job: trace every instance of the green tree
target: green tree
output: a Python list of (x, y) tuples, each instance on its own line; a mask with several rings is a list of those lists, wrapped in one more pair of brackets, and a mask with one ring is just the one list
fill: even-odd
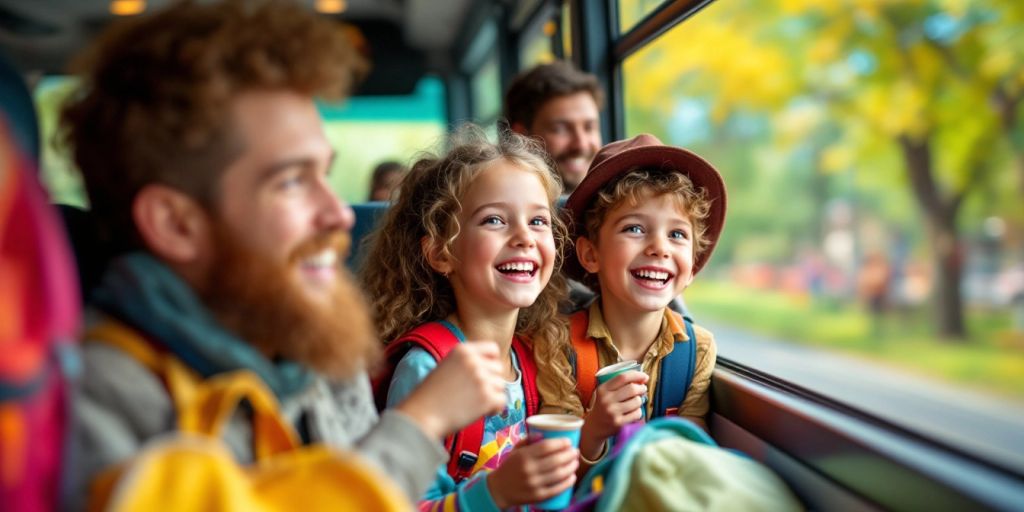
[[(654, 67), (644, 85), (636, 88), (626, 102), (657, 111), (657, 103), (683, 89), (712, 101), (710, 120), (721, 126), (738, 113), (761, 111), (774, 123), (773, 133), (793, 135), (792, 119), (809, 102), (821, 110), (794, 131), (800, 138), (793, 148), (815, 146), (813, 165), (824, 173), (850, 168), (870, 179), (909, 189), (923, 219), (929, 248), (935, 263), (935, 320), (940, 336), (962, 339), (966, 335), (961, 287), (963, 248), (958, 222), (965, 200), (1000, 171), (1014, 165), (1024, 192), (1024, 134), (1019, 121), (1024, 88), (1024, 3), (1014, 0), (832, 0), (720, 0), (691, 20), (669, 32), (661, 45), (672, 59)], [(899, 155), (900, 176), (886, 176), (887, 167), (872, 166), (893, 152)], [(834, 128), (840, 132), (833, 138), (820, 136)]]

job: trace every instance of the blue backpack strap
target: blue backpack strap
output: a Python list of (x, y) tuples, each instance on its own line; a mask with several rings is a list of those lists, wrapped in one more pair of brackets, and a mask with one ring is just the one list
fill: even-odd
[(693, 379), (696, 365), (696, 337), (692, 321), (688, 319), (675, 316), (676, 321), (682, 319), (687, 337), (687, 340), (678, 340), (674, 343), (672, 351), (663, 358), (653, 399), (654, 406), (653, 417), (672, 416), (676, 415), (685, 398)]

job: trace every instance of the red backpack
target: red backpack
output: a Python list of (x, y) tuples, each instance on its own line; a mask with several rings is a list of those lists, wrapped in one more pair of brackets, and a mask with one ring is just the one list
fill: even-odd
[[(386, 403), (387, 393), (397, 365), (400, 360), (411, 348), (416, 347), (423, 349), (439, 362), (445, 357), (461, 342), (465, 341), (460, 331), (447, 321), (425, 323), (419, 326), (387, 345), (385, 349), (385, 368), (373, 381), (376, 402), (378, 410), (383, 410)], [(448, 466), (448, 474), (458, 483), (469, 476), (478, 458), (484, 431), (484, 417), (481, 417), (458, 432), (445, 438), (445, 445), (450, 455)], [(539, 409), (539, 395), (536, 385), (536, 366), (530, 346), (516, 336), (511, 347), (520, 364), (527, 417), (536, 414)]]
[(4, 123), (0, 118), (0, 502), (6, 508), (23, 511), (52, 510), (57, 504), (67, 413), (65, 386), (66, 375), (78, 365), (73, 340), (78, 325), (80, 309), (78, 283), (61, 223), (35, 178), (34, 165), (14, 146)]

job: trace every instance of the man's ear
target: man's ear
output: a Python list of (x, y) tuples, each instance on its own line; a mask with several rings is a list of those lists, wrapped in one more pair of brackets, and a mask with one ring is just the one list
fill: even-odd
[(143, 187), (134, 197), (132, 212), (134, 223), (145, 245), (156, 255), (174, 263), (184, 264), (193, 262), (202, 256), (202, 247), (208, 244), (210, 226), (207, 214), (197, 201), (177, 189), (161, 184), (150, 184)]
[(447, 276), (453, 271), (454, 266), (447, 255), (444, 255), (438, 246), (428, 237), (425, 236), (421, 238), (421, 250), (428, 264), (436, 271)]
[(511, 130), (516, 133), (522, 135), (529, 135), (527, 128), (523, 123), (519, 122), (513, 122), (510, 126)]
[(597, 273), (599, 268), (599, 259), (596, 245), (592, 241), (582, 236), (577, 238), (575, 245), (576, 253), (578, 259), (582, 267), (588, 272), (593, 273)]

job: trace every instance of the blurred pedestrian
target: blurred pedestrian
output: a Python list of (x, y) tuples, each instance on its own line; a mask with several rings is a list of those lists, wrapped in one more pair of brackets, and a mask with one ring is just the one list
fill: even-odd
[(858, 291), (859, 295), (866, 305), (871, 318), (872, 329), (872, 335), (876, 336), (881, 333), (881, 322), (887, 306), (887, 299), (891, 276), (891, 270), (885, 255), (879, 252), (871, 252), (865, 258), (860, 269), (858, 281)]
[(372, 175), (370, 188), (368, 197), (368, 201), (391, 201), (393, 191), (397, 189), (403, 177), (407, 170), (404, 165), (396, 161), (384, 161), (377, 165), (374, 170)]

